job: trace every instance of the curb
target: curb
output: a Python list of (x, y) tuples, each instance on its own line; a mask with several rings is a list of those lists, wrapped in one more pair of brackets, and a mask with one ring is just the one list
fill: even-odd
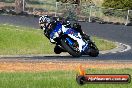
[(113, 49), (110, 50), (100, 51), (101, 54), (114, 53), (120, 53), (128, 51), (131, 49), (131, 46), (129, 45), (117, 42), (113, 42), (115, 43), (117, 47)]

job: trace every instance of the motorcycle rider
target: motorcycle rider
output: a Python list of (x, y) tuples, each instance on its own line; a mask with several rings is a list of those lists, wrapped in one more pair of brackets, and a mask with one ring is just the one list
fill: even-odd
[[(40, 28), (43, 30), (44, 30), (44, 34), (49, 40), (50, 38), (50, 42), (53, 43), (55, 43), (54, 39), (58, 37), (60, 35), (55, 34), (54, 38), (51, 38), (50, 35), (53, 30), (54, 32), (54, 30), (56, 26), (58, 21), (62, 23), (64, 26), (64, 27), (69, 28), (67, 27), (71, 27), (71, 23), (70, 22), (65, 20), (62, 18), (61, 19), (57, 17), (52, 18), (47, 15), (43, 16), (42, 15), (39, 19)], [(80, 24), (78, 23), (74, 23), (72, 28), (80, 33), (83, 38), (83, 39), (88, 40), (89, 38), (89, 36), (83, 32)]]
[[(66, 32), (66, 29), (72, 28), (80, 33), (81, 34), (83, 39), (88, 40), (89, 38), (89, 36), (85, 34), (84, 33), (83, 31), (82, 33), (81, 25), (79, 23), (75, 23), (74, 22), (73, 27), (71, 27), (71, 23), (70, 22), (65, 20), (62, 18), (60, 19), (56, 17), (54, 18), (52, 18), (47, 15), (43, 16), (42, 15), (39, 19), (40, 28), (43, 30), (44, 30), (44, 34), (50, 41), (50, 42), (55, 44), (58, 39), (59, 36), (58, 33), (55, 32), (55, 28), (57, 27), (58, 23), (61, 23), (62, 25), (62, 30), (63, 28)], [(57, 43), (54, 49), (54, 51), (56, 54), (60, 54), (61, 52), (65, 52), (65, 51), (59, 44), (59, 42), (57, 42), (58, 44)], [(54, 36), (51, 36), (52, 35)]]

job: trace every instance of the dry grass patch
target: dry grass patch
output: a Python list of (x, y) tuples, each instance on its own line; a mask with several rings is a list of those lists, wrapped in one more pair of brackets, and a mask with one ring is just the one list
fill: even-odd
[(111, 64), (107, 63), (75, 63), (69, 62), (71, 63), (59, 62), (55, 63), (49, 62), (32, 62), (34, 63), (30, 62), (0, 62), (0, 72), (40, 72), (55, 71), (59, 70), (59, 71), (63, 70), (67, 71), (72, 70), (76, 70), (76, 71), (78, 70), (78, 66), (81, 64), (84, 68), (85, 69), (121, 69), (128, 68), (132, 68), (132, 64), (130, 63), (131, 64), (126, 63), (124, 64), (120, 63), (116, 63), (112, 64), (111, 62)]

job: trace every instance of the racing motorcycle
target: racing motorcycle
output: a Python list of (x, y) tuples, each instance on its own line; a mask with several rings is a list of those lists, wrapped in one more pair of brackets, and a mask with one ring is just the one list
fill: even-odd
[(71, 27), (72, 28), (68, 28), (63, 25), (60, 23), (58, 23), (55, 29), (50, 35), (51, 38), (55, 37), (54, 36), (55, 31), (59, 36), (56, 38), (55, 39), (56, 47), (55, 45), (54, 51), (56, 54), (60, 54), (62, 52), (67, 52), (74, 57), (79, 57), (83, 55), (88, 55), (93, 57), (97, 57), (99, 53), (99, 51), (97, 47), (94, 42), (90, 39), (90, 36), (88, 40), (83, 39), (79, 32), (78, 32)]

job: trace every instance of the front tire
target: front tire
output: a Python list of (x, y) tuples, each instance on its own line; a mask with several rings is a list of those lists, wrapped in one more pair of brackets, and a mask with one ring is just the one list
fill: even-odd
[(96, 57), (99, 55), (99, 51), (95, 44), (93, 42), (89, 43), (90, 47), (90, 49), (89, 56)]
[(89, 55), (89, 56), (93, 57), (97, 57), (99, 54), (98, 50), (91, 49)]
[(66, 42), (64, 38), (62, 38), (61, 42), (62, 46), (68, 53), (74, 57), (80, 57), (81, 56), (81, 52), (73, 50)]

